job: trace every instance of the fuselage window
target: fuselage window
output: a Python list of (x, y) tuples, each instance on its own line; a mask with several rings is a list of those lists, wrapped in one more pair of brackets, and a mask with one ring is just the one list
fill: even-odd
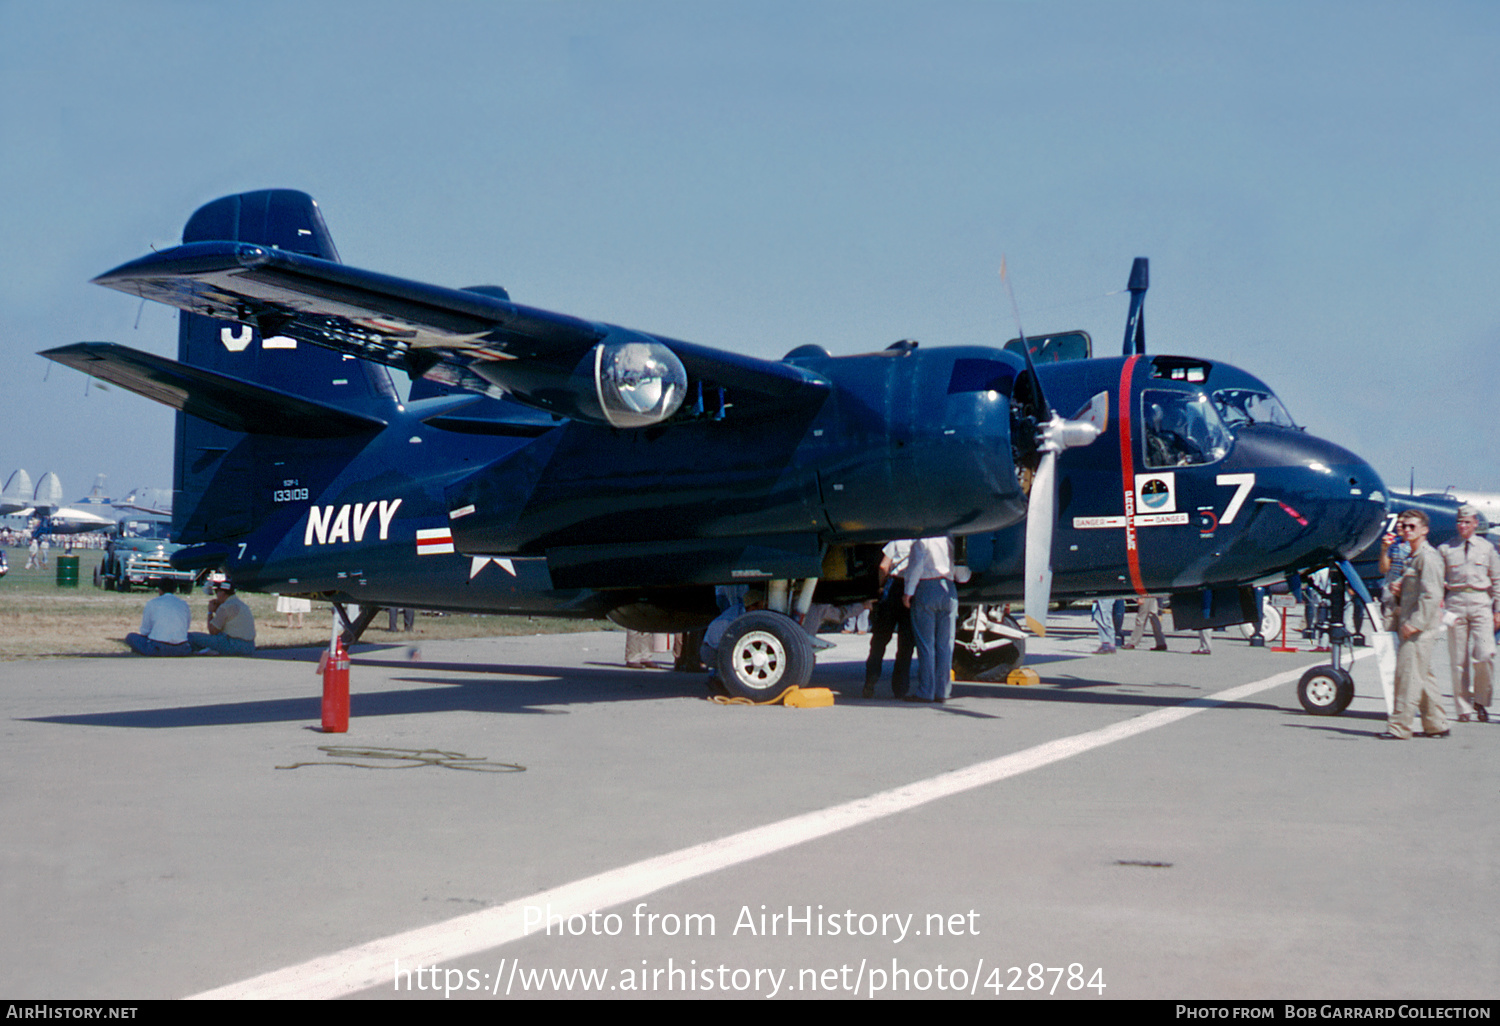
[(1232, 439), (1209, 399), (1201, 393), (1149, 389), (1142, 392), (1143, 421), (1145, 426), (1146, 465), (1152, 469), (1211, 464), (1221, 459), (1227, 454)]

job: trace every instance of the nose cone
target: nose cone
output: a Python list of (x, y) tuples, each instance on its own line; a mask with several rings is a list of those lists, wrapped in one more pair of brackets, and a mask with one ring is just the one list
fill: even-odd
[(1352, 557), (1372, 543), (1382, 529), (1386, 514), (1386, 487), (1377, 472), (1359, 456), (1330, 442), (1301, 432), (1268, 426), (1242, 427), (1233, 451), (1225, 464), (1225, 472), (1254, 472), (1257, 480), (1244, 514), (1251, 518), (1246, 531), (1223, 557), (1228, 563), (1269, 564), (1300, 568)]

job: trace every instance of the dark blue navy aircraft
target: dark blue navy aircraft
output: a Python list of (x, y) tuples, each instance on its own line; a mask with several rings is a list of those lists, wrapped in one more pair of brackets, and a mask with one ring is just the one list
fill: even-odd
[[(1265, 383), (1222, 362), (1144, 353), (1145, 261), (1138, 261), (1122, 358), (1048, 361), (1087, 335), (1020, 343), (1020, 353), (987, 347), (924, 348), (906, 341), (869, 354), (836, 357), (812, 344), (770, 361), (518, 305), (498, 286), (446, 289), (343, 265), (314, 202), (301, 192), (273, 190), (226, 197), (200, 208), (187, 223), (182, 244), (100, 275), (98, 284), (181, 308), (178, 361), (102, 342), (71, 345), (43, 355), (177, 408), (174, 521), (178, 566), (225, 569), (239, 587), (377, 606), (605, 617), (639, 630), (676, 631), (704, 626), (716, 613), (714, 585), (764, 581), (772, 606), (736, 620), (719, 647), (719, 675), (735, 694), (762, 699), (809, 680), (814, 659), (807, 635), (786, 614), (816, 601), (845, 602), (875, 597), (880, 545), (889, 539), (955, 534), (974, 579), (963, 588), (959, 665), (971, 675), (1015, 664), (1022, 636), (998, 605), (1023, 597), (1033, 632), (1045, 631), (1047, 599), (1173, 592), (1178, 625), (1249, 620), (1247, 584), (1285, 570), (1350, 557), (1374, 540), (1385, 518), (1384, 486), (1372, 467), (1346, 450), (1298, 430)], [(414, 382), (403, 403), (386, 369), (402, 369)]]

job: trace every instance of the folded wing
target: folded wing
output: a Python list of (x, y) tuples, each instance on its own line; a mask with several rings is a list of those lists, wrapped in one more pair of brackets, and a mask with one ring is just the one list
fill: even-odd
[(254, 325), (265, 337), (282, 336), (328, 348), (482, 394), (506, 396), (558, 415), (622, 428), (661, 423), (677, 415), (711, 414), (724, 406), (724, 392), (781, 400), (822, 396), (828, 386), (821, 377), (791, 364), (753, 358), (515, 304), (499, 289), (450, 289), (354, 268), (338, 262), (258, 244), (226, 241), (199, 241), (148, 255), (97, 277), (98, 284), (211, 317)]

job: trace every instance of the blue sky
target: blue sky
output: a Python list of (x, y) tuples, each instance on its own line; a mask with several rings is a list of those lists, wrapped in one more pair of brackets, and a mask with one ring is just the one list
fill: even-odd
[(995, 271), (1006, 255), (1027, 331), (1087, 328), (1104, 355), (1118, 349), (1128, 297), (1119, 295), (1134, 255), (1152, 258), (1148, 347), (1229, 361), (1268, 380), (1303, 425), (1364, 455), (1396, 486), (1415, 464), (1419, 483), (1500, 490), (1492, 411), (1500, 367), (1500, 190), (1500, 6), (1492, 3), (680, 2), (21, 2), (0, 0), (0, 340), (11, 383), (0, 416), (0, 473), (58, 471), (71, 498), (106, 471), (112, 491), (171, 484), (171, 412), (31, 355), (69, 341), (106, 340), (173, 355), (176, 315), (87, 283), (92, 276), (176, 239), (199, 204), (241, 189), (293, 186), (316, 196), (347, 263), (445, 285), (503, 284), (519, 302), (773, 358), (807, 342), (848, 354), (915, 337), (926, 345), (1002, 343), (1015, 329)]

